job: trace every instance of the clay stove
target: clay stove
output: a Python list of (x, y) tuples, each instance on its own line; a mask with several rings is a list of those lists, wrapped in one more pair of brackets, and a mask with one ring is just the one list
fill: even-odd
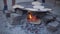
[[(50, 10), (52, 9), (46, 8), (42, 5), (43, 4), (37, 1), (35, 2), (26, 2), (18, 3), (18, 4), (13, 6), (14, 9), (18, 8), (24, 10), (22, 11), (23, 13), (25, 9), (28, 13), (27, 16), (27, 21), (33, 24), (40, 24), (41, 23), (41, 19), (38, 17), (37, 16), (35, 12), (39, 12), (37, 13), (41, 12), (40, 15), (37, 15), (41, 17), (41, 14), (43, 14), (48, 11), (52, 11)], [(35, 13), (35, 14), (34, 15), (34, 13)]]

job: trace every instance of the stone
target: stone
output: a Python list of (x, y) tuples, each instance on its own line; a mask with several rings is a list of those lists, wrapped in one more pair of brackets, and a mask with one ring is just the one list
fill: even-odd
[(51, 22), (56, 20), (56, 17), (51, 15), (45, 15), (43, 18), (43, 19), (45, 23), (46, 24), (47, 24)]
[(17, 16), (21, 16), (19, 14), (15, 13), (11, 13), (11, 18), (13, 18)]
[(59, 25), (59, 22), (55, 21), (54, 22), (50, 22), (47, 26), (47, 28), (48, 30), (53, 32), (57, 30)]
[(58, 31), (57, 30), (57, 28), (52, 26), (49, 26), (47, 29), (52, 32)]
[(60, 22), (60, 18), (58, 17), (55, 19), (59, 22)]
[(12, 25), (17, 25), (22, 24), (20, 22), (22, 18), (20, 17), (22, 16), (16, 16), (18, 17), (14, 17), (13, 20)]
[(5, 11), (7, 19), (9, 16), (10, 18), (10, 11), (6, 10)]
[(44, 17), (44, 18), (49, 20), (54, 18), (53, 17), (53, 16), (48, 15)]
[(11, 17), (12, 25), (17, 25), (22, 24), (20, 23), (22, 18), (19, 14), (13, 13), (12, 12)]

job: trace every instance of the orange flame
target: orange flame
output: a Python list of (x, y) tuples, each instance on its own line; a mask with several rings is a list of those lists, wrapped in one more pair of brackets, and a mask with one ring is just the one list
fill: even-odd
[(37, 21), (37, 17), (32, 15), (33, 14), (28, 14), (28, 20), (31, 21)]
[(32, 15), (30, 13), (29, 18), (32, 19)]

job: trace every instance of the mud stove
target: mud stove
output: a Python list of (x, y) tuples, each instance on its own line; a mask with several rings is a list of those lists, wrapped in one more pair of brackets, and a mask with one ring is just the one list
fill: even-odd
[[(41, 3), (38, 2), (37, 1), (38, 5), (35, 4), (35, 5), (32, 5), (32, 3), (31, 2), (17, 3), (20, 4), (19, 6), (18, 5), (15, 5), (14, 9), (17, 10), (18, 9), (18, 12), (20, 12), (19, 14), (21, 14), (22, 11), (23, 15), (18, 18), (18, 16), (16, 18), (14, 18), (14, 21), (15, 19), (18, 18), (16, 21), (18, 20), (21, 21), (18, 24), (20, 24), (22, 29), (24, 29), (27, 30), (27, 33), (29, 31), (35, 34), (40, 34), (40, 30), (41, 30), (46, 28), (44, 28), (45, 25), (48, 25), (49, 23), (56, 21), (56, 15), (53, 14), (50, 12), (52, 10), (47, 8), (44, 8), (44, 6), (41, 5)], [(43, 26), (42, 23), (44, 24)], [(18, 6), (17, 8), (16, 6)], [(54, 25), (53, 27), (55, 27)], [(35, 2), (32, 2), (35, 3)], [(15, 22), (13, 23), (14, 24)], [(22, 7), (22, 6), (24, 6)], [(18, 8), (18, 7), (20, 7)], [(23, 17), (25, 17), (23, 18)], [(41, 29), (41, 28), (43, 28)], [(39, 4), (40, 4), (40, 5)], [(21, 18), (20, 18), (21, 17)], [(19, 19), (20, 19), (20, 20)], [(58, 26), (58, 25), (57, 25)], [(54, 28), (53, 28), (54, 29)], [(55, 30), (56, 30), (56, 29)]]

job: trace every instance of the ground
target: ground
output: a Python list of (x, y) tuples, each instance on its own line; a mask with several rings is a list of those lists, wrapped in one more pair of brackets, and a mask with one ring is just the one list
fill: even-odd
[[(10, 25), (10, 19), (7, 19), (5, 15), (5, 13), (4, 15), (2, 11), (0, 11), (0, 34), (34, 34), (36, 33), (32, 33), (26, 29), (22, 29), (20, 25), (14, 26)], [(41, 27), (42, 27), (39, 32), (39, 34), (60, 34), (60, 28), (58, 31), (54, 32), (50, 32), (45, 28), (47, 27), (42, 24)], [(60, 17), (60, 11), (59, 7), (54, 7), (53, 9), (55, 10), (51, 11), (53, 14), (58, 15), (59, 19)]]

